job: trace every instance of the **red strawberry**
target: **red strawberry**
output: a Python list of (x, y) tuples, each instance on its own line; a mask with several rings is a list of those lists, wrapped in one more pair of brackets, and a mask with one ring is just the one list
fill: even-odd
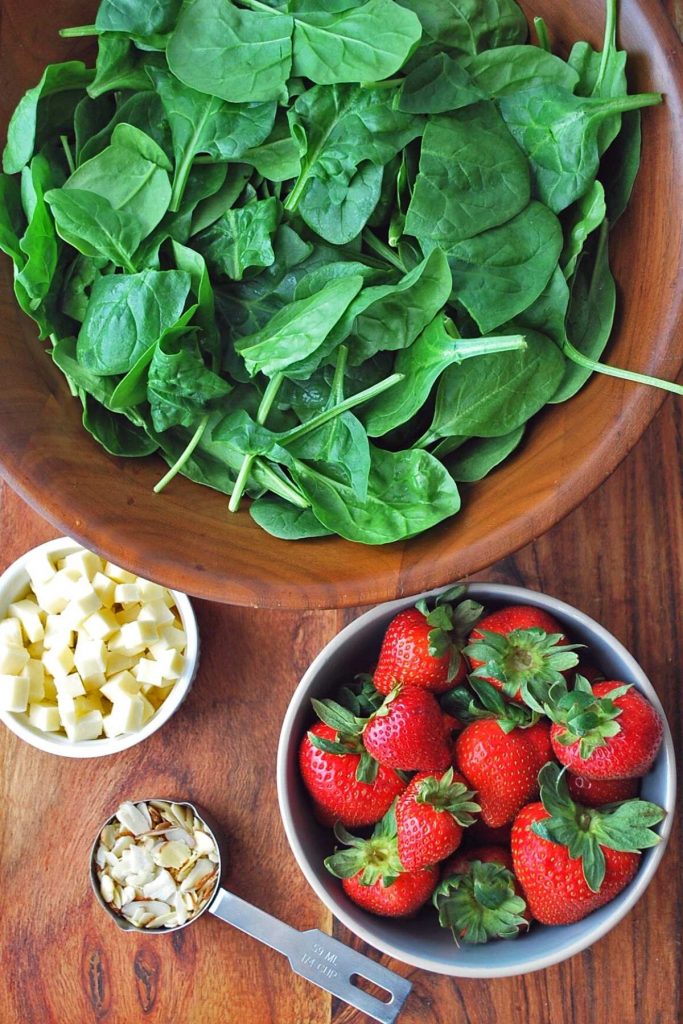
[(506, 734), (498, 721), (491, 719), (471, 723), (459, 736), (455, 745), (455, 761), (468, 783), (476, 792), (481, 808), (481, 820), (494, 829), (512, 821), (522, 806), (538, 794), (537, 773), (549, 757), (540, 755), (533, 733), (544, 733), (548, 738), (550, 728), (546, 722), (539, 722), (527, 728), (514, 728)]
[[(634, 877), (640, 861), (640, 850), (658, 843), (660, 838), (648, 827), (662, 820), (664, 813), (660, 807), (640, 800), (630, 800), (608, 809), (590, 809), (574, 803), (569, 796), (565, 778), (556, 764), (547, 764), (539, 775), (542, 802), (529, 804), (517, 815), (512, 830), (512, 854), (515, 873), (522, 887), (533, 916), (542, 923), (552, 925), (574, 923), (614, 898)], [(615, 850), (612, 843), (621, 849)]]
[(433, 694), (426, 690), (412, 686), (405, 686), (387, 696), (383, 705), (370, 719), (365, 727), (363, 738), (366, 750), (382, 765), (407, 771), (444, 771), (450, 764), (450, 748), (444, 730), (443, 714)]
[[(301, 742), (299, 753), (299, 763), (302, 779), (314, 802), (317, 816), (323, 824), (332, 824), (338, 820), (349, 827), (373, 824), (383, 817), (395, 798), (405, 790), (407, 784), (391, 769), (378, 764), (374, 778), (363, 781), (359, 776), (361, 764), (361, 752), (355, 752), (352, 745), (347, 746), (345, 752), (330, 752), (329, 745), (341, 747), (336, 730), (320, 721), (314, 725)], [(322, 749), (318, 744), (320, 740), (324, 741)]]
[(554, 686), (550, 692), (548, 712), (553, 720), (551, 735), (552, 746), (559, 761), (576, 774), (589, 779), (619, 779), (640, 777), (648, 772), (658, 752), (663, 736), (663, 722), (658, 712), (634, 687), (617, 681), (607, 681), (591, 685), (584, 677), (577, 675), (574, 690), (569, 692), (564, 684)]
[(405, 871), (399, 859), (395, 816), (393, 807), (376, 826), (371, 839), (363, 839), (352, 836), (339, 824), (335, 829), (336, 838), (350, 848), (338, 851), (325, 860), (325, 866), (332, 874), (342, 879), (342, 885), (349, 898), (365, 909), (383, 916), (411, 916), (430, 898), (438, 881), (438, 869), (432, 866), (414, 871)]
[(576, 645), (570, 645), (559, 622), (543, 610), (529, 606), (508, 606), (483, 618), (471, 633), (464, 652), (476, 676), (503, 691), (509, 699), (527, 704), (539, 713), (544, 713), (544, 702), (551, 684), (562, 679), (562, 672), (577, 665), (578, 658), (574, 651)]
[(472, 802), (473, 793), (468, 790), (465, 780), (451, 768), (439, 775), (424, 773), (416, 775), (398, 801), (396, 808), (399, 856), (404, 868), (412, 870), (439, 862), (453, 852), (460, 844), (464, 829), (474, 821), (473, 814), (479, 811), (479, 805)]
[(413, 608), (400, 613), (392, 620), (385, 634), (373, 680), (376, 689), (387, 695), (398, 684), (417, 686), (440, 694), (465, 679), (466, 665), (460, 653), (467, 634), (483, 611), (481, 606), (471, 601), (463, 601), (455, 607), (448, 601), (461, 596), (465, 588), (458, 587), (439, 596), (434, 609), (430, 611), (425, 600), (421, 601)]
[(441, 882), (434, 894), (433, 901), (439, 912), (440, 925), (450, 928), (456, 941), (480, 943), (496, 937), (507, 938), (515, 937), (523, 927), (527, 928), (531, 918), (512, 870), (512, 858), (509, 850), (499, 846), (484, 846), (450, 858), (444, 865)]
[(567, 773), (568, 788), (571, 796), (575, 801), (589, 807), (597, 807), (626, 800), (637, 796), (639, 789), (639, 781), (634, 778), (623, 779), (593, 780)]

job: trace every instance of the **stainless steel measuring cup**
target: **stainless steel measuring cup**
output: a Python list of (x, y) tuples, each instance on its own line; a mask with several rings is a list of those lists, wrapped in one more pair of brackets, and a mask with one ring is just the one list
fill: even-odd
[[(114, 820), (114, 814), (103, 824), (92, 847), (90, 862), (90, 879), (97, 900), (121, 930), (148, 934), (171, 933), (194, 923), (206, 910), (286, 956), (293, 971), (383, 1024), (394, 1024), (413, 985), (408, 980), (318, 929), (299, 931), (237, 896), (221, 886), (222, 869), (221, 830), (209, 813), (187, 801), (154, 797), (132, 802), (148, 804), (159, 801), (178, 804), (189, 809), (203, 824), (215, 843), (218, 856), (215, 891), (205, 907), (184, 923), (168, 928), (164, 927), (153, 929), (136, 926), (121, 916), (106, 902), (101, 893), (96, 864), (96, 856), (102, 829)], [(358, 987), (357, 979), (365, 979), (387, 992), (388, 999), (384, 1001)]]

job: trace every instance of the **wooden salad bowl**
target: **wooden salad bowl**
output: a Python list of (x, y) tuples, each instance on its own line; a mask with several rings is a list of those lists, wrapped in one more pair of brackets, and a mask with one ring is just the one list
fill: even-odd
[[(417, 592), (471, 574), (517, 550), (561, 519), (603, 482), (635, 444), (665, 399), (662, 391), (598, 375), (570, 402), (546, 408), (532, 423), (522, 449), (483, 482), (463, 491), (463, 512), (413, 541), (372, 548), (333, 538), (293, 542), (277, 540), (255, 525), (246, 509), (229, 515), (225, 496), (178, 476), (161, 496), (151, 490), (165, 468), (158, 456), (129, 460), (108, 456), (82, 428), (80, 404), (38, 340), (35, 325), (21, 313), (13, 297), (9, 261), (4, 258), (0, 294), (0, 473), (33, 507), (67, 534), (135, 572), (199, 597), (236, 604), (301, 609), (366, 604)], [(629, 209), (613, 232), (610, 254), (619, 292), (616, 327), (605, 357), (611, 364), (675, 380), (683, 362), (683, 220), (683, 57), (679, 41), (658, 0), (621, 0), (619, 41), (628, 51), (632, 91), (663, 91), (665, 104), (643, 112), (643, 161)], [(44, 5), (32, 0), (4, 0), (5, 17), (0, 24), (0, 113), (4, 127), (22, 92), (37, 82), (46, 62), (90, 55), (87, 40), (59, 40), (58, 27), (92, 21), (96, 4), (79, 0)], [(527, 14), (545, 16), (558, 48), (582, 38), (599, 47), (603, 29), (602, 0), (536, 0), (524, 5)]]

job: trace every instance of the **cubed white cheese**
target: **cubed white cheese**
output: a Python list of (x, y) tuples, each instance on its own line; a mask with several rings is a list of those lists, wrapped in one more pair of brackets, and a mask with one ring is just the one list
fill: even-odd
[(60, 677), (55, 680), (57, 689), (58, 697), (65, 696), (74, 698), (85, 694), (85, 689), (81, 677), (76, 671), (66, 676)]
[(120, 625), (114, 613), (111, 609), (101, 608), (83, 621), (82, 628), (90, 637), (101, 640), (107, 639), (111, 636), (118, 630)]
[(132, 671), (139, 683), (156, 686), (160, 686), (164, 684), (164, 678), (161, 663), (151, 659), (141, 658), (133, 668)]
[(155, 600), (144, 603), (137, 618), (141, 621), (150, 621), (154, 623), (159, 627), (166, 624), (172, 624), (174, 620), (174, 615), (170, 608), (161, 600)]
[(45, 631), (43, 641), (44, 648), (49, 649), (55, 647), (73, 646), (74, 640), (74, 631), (67, 623), (60, 614), (49, 613), (46, 618), (45, 625)]
[(44, 700), (45, 694), (45, 676), (44, 667), (42, 661), (37, 659), (29, 659), (21, 674), (29, 679), (29, 700), (32, 702), (40, 702)]
[(132, 603), (121, 608), (116, 614), (116, 618), (119, 625), (134, 621), (138, 618), (141, 609), (141, 605), (137, 603)]
[(12, 712), (26, 712), (29, 696), (29, 682), (28, 677), (10, 674), (0, 674), (0, 709)]
[(72, 722), (65, 722), (65, 727), (68, 738), (72, 742), (77, 742), (96, 739), (102, 734), (103, 728), (103, 717), (100, 711), (94, 710)]
[(115, 603), (123, 604), (140, 603), (141, 599), (140, 591), (136, 581), (135, 583), (120, 583), (116, 585), (115, 592)]
[(149, 644), (155, 642), (158, 638), (158, 633), (157, 628), (153, 623), (138, 620), (121, 625), (120, 632), (123, 648), (131, 654), (135, 654), (142, 653)]
[(113, 703), (125, 698), (139, 694), (142, 684), (131, 672), (124, 671), (110, 678), (100, 690), (101, 694)]
[(114, 704), (110, 716), (111, 724), (117, 734), (135, 731), (141, 728), (144, 720), (145, 706), (142, 695), (125, 694), (118, 698)]
[(62, 725), (58, 707), (52, 704), (36, 702), (29, 705), (29, 721), (32, 726), (44, 732), (58, 732)]
[(123, 671), (131, 669), (137, 661), (137, 657), (128, 654), (124, 651), (120, 652), (116, 651), (108, 651), (106, 655), (106, 661), (105, 674), (109, 677)]
[(74, 708), (77, 719), (94, 710), (103, 712), (104, 705), (101, 697), (99, 693), (89, 693), (83, 696), (77, 696), (74, 700)]
[(149, 701), (143, 693), (139, 694), (143, 704), (143, 724), (145, 724), (152, 718), (156, 711), (156, 709), (153, 704)]
[(0, 674), (19, 675), (29, 659), (29, 652), (21, 645), (10, 643), (0, 640)]
[(101, 608), (101, 602), (99, 597), (88, 580), (83, 578), (77, 582), (76, 590), (61, 614), (62, 618), (67, 625), (73, 628), (78, 628), (92, 614)]
[(161, 670), (162, 679), (167, 682), (163, 682), (159, 685), (165, 685), (169, 681), (174, 681), (178, 679), (184, 670), (185, 666), (185, 656), (173, 648), (170, 648), (157, 659)]
[(170, 625), (163, 625), (159, 631), (159, 637), (166, 641), (167, 645), (174, 648), (180, 652), (184, 651), (187, 640), (184, 630), (175, 627)]
[(102, 640), (92, 639), (81, 632), (78, 636), (74, 652), (74, 663), (83, 680), (89, 679), (93, 677), (103, 675), (106, 667), (106, 649)]
[(92, 580), (96, 573), (101, 572), (103, 567), (103, 562), (95, 553), (85, 549), (80, 549), (71, 553), (64, 558), (63, 563), (65, 569), (70, 570), (90, 580)]
[(151, 581), (139, 577), (138, 584), (142, 598), (146, 602), (161, 600), (166, 603), (169, 592), (165, 587)]
[(88, 679), (83, 679), (83, 683), (86, 693), (91, 693), (98, 692), (106, 682), (106, 676), (102, 674), (91, 675)]
[(114, 603), (114, 596), (116, 583), (102, 572), (97, 572), (92, 579), (92, 583), (93, 587), (99, 596), (103, 606), (110, 609)]
[(37, 603), (29, 598), (26, 598), (9, 605), (8, 611), (10, 615), (16, 617), (20, 621), (27, 640), (31, 643), (37, 642), (43, 639), (44, 635), (44, 628), (41, 620), (39, 607)]
[(25, 563), (25, 567), (34, 588), (45, 583), (55, 575), (56, 570), (54, 565), (48, 554), (44, 551), (36, 550), (28, 556)]
[(118, 583), (135, 583), (138, 578), (134, 574), (127, 571), (111, 562), (106, 562), (103, 573)]
[(24, 646), (24, 636), (20, 620), (13, 617), (9, 617), (0, 621), (0, 643), (4, 642), (10, 644), (17, 646)]
[(73, 671), (75, 663), (74, 662), (73, 652), (70, 646), (65, 645), (61, 646), (54, 646), (44, 652), (42, 659), (45, 670), (56, 679), (68, 675)]

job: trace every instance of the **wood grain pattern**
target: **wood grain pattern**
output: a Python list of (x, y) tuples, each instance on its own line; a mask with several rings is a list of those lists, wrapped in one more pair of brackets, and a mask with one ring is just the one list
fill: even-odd
[[(151, 491), (163, 471), (159, 458), (116, 460), (106, 454), (81, 428), (79, 402), (70, 398), (66, 383), (36, 341), (34, 325), (17, 310), (6, 272), (0, 286), (0, 377), (5, 385), (0, 391), (0, 470), (18, 491), (59, 528), (114, 559), (167, 584), (213, 600), (274, 607), (323, 607), (364, 604), (423, 589), (480, 569), (542, 534), (600, 484), (630, 449), (663, 401), (663, 393), (598, 376), (571, 402), (544, 411), (519, 454), (466, 495), (465, 508), (455, 519), (408, 543), (370, 549), (331, 538), (298, 542), (294, 557), (289, 543), (272, 538), (256, 527), (246, 510), (229, 517), (224, 496), (178, 477), (161, 497)], [(608, 355), (614, 364), (674, 378), (683, 361), (683, 286), (678, 257), (683, 248), (683, 221), (671, 212), (683, 209), (683, 93), (680, 46), (658, 0), (621, 0), (620, 39), (631, 52), (632, 85), (636, 89), (660, 88), (668, 101), (644, 116), (644, 159), (631, 208), (618, 225), (614, 237), (614, 270), (622, 292), (619, 323)], [(58, 24), (91, 22), (95, 0), (76, 0), (43, 6), (35, 0), (4, 0), (0, 37), (0, 121), (5, 121), (24, 88), (36, 81), (46, 59), (85, 54), (84, 40), (59, 41), (53, 32)], [(559, 46), (587, 35), (597, 46), (602, 36), (603, 6), (598, 0), (581, 0), (559, 7), (554, 0), (534, 0), (526, 5), (527, 12), (546, 16)]]
[[(27, 746), (6, 730), (0, 732), (2, 849), (0, 869), (7, 901), (0, 923), (3, 973), (0, 982), (0, 1021), (33, 1024), (148, 1021), (152, 1024), (360, 1024), (367, 1019), (292, 975), (281, 957), (209, 917), (174, 937), (133, 936), (117, 931), (92, 899), (87, 880), (88, 851), (97, 827), (122, 798), (164, 794), (185, 796), (210, 808), (229, 834), (228, 884), (239, 894), (301, 928), (319, 926), (379, 957), (334, 922), (309, 890), (287, 847), (279, 821), (274, 783), (276, 739), (289, 694), (313, 656), (355, 612), (268, 612), (196, 601), (203, 645), (201, 670), (187, 702), (169, 724), (143, 744), (114, 757), (88, 764), (52, 757)], [(540, 588), (580, 606), (618, 636), (641, 662), (664, 702), (678, 752), (683, 749), (680, 603), (683, 598), (683, 492), (680, 465), (683, 449), (683, 410), (670, 399), (635, 451), (600, 490), (543, 538), (477, 577)], [(483, 982), (445, 978), (384, 960), (415, 983), (401, 1024), (507, 1024), (513, 1015), (534, 1024), (676, 1024), (679, 1019), (682, 874), (680, 817), (662, 866), (643, 899), (621, 925), (591, 949), (556, 967), (524, 977)], [(4, 486), (0, 510), (2, 565), (55, 532)]]

